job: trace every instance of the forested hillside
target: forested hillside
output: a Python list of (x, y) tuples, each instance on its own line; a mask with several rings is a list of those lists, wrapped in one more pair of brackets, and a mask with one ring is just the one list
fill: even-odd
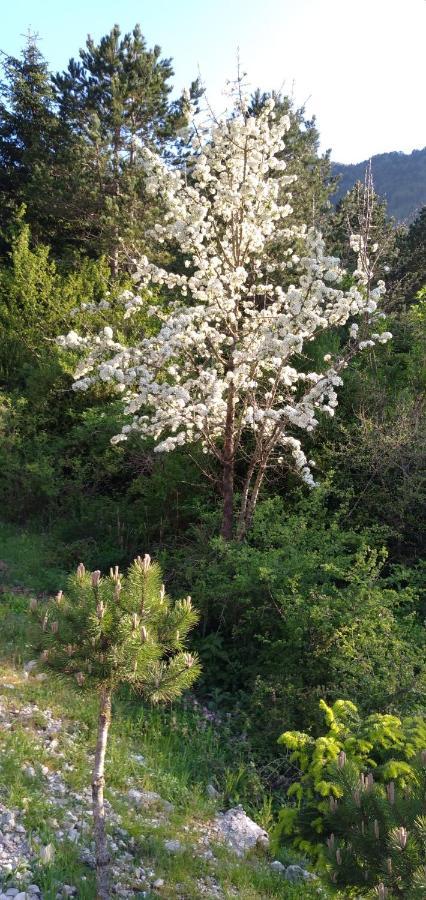
[[(409, 223), (414, 220), (420, 211), (426, 204), (426, 147), (422, 149), (415, 149), (409, 154), (401, 152), (391, 152), (375, 155), (371, 159), (374, 182), (376, 191), (387, 203), (389, 215), (393, 217), (400, 223)], [(339, 177), (338, 187), (333, 202), (338, 202), (345, 195), (347, 191), (352, 189), (357, 181), (363, 181), (368, 164), (368, 159), (356, 164), (349, 164), (333, 163), (332, 170), (334, 175)]]
[[(320, 152), (318, 127), (285, 95), (246, 94), (243, 78), (227, 85), (229, 112), (214, 120), (197, 80), (173, 101), (173, 61), (148, 46), (139, 27), (124, 36), (117, 25), (97, 43), (91, 39), (62, 73), (53, 73), (32, 36), (19, 58), (5, 57), (0, 89), (0, 642), (2, 688), (0, 751), (0, 900), (12, 886), (18, 898), (111, 897), (302, 899), (313, 897), (424, 900), (426, 738), (425, 533), (426, 150), (373, 158), (372, 173), (350, 166), (336, 207), (331, 204), (336, 168)], [(411, 212), (410, 227), (394, 228), (387, 213), (404, 218)]]

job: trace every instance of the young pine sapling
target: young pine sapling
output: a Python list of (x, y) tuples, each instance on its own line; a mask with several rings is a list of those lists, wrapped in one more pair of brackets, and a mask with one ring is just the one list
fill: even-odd
[(69, 580), (66, 595), (61, 591), (46, 604), (31, 600), (30, 608), (37, 621), (35, 643), (40, 651), (43, 664), (54, 671), (74, 677), (78, 685), (90, 687), (97, 692), (99, 699), (98, 732), (92, 780), (93, 813), (96, 857), (97, 899), (106, 900), (110, 897), (109, 874), (109, 856), (105, 826), (104, 788), (105, 782), (104, 768), (113, 692), (124, 683), (153, 702), (171, 701), (192, 685), (200, 671), (198, 659), (185, 650), (186, 636), (197, 620), (197, 613), (191, 605), (191, 597), (172, 603), (165, 592), (160, 567), (147, 556), (136, 559), (123, 576), (117, 566), (103, 579), (99, 570), (88, 574), (82, 562)]

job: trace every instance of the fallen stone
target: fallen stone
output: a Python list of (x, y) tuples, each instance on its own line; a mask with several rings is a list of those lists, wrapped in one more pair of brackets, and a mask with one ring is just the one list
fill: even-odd
[(165, 883), (164, 880), (165, 879), (158, 878), (153, 884), (153, 888), (155, 889), (159, 889), (163, 887)]
[(145, 765), (145, 759), (143, 755), (134, 753), (136, 754), (131, 754), (131, 759), (135, 762), (140, 765)]
[(246, 815), (241, 805), (229, 810), (225, 813), (218, 814), (215, 819), (215, 827), (220, 836), (224, 839), (227, 844), (238, 856), (242, 856), (247, 852), (257, 846), (260, 846), (266, 849), (269, 844), (269, 838), (265, 831)]
[(183, 849), (181, 842), (178, 840), (171, 839), (164, 841), (164, 846), (166, 850), (170, 853), (177, 853), (182, 851)]
[(24, 664), (24, 672), (29, 673), (35, 668), (36, 668), (38, 664), (38, 660), (31, 660)]
[(80, 836), (78, 830), (74, 828), (70, 829), (67, 835), (68, 838), (71, 842), (76, 843), (79, 839)]
[(211, 799), (215, 799), (219, 797), (220, 795), (216, 788), (215, 788), (213, 784), (209, 783), (206, 788), (206, 792), (209, 798)]
[(174, 807), (170, 802), (163, 799), (158, 793), (150, 791), (140, 791), (136, 789), (130, 789), (127, 794), (130, 801), (139, 807), (144, 807), (161, 806), (164, 811), (171, 812)]
[(307, 880), (317, 880), (318, 876), (315, 875), (304, 869), (298, 865), (291, 865), (286, 868), (284, 875), (284, 877), (287, 881), (294, 882), (299, 882)]
[(279, 860), (275, 860), (270, 864), (270, 868), (274, 871), (278, 873), (284, 873), (285, 871), (285, 867)]

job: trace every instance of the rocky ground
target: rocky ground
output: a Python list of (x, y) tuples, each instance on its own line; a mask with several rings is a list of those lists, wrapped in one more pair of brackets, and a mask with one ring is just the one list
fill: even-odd
[[(88, 774), (91, 768), (91, 741), (84, 742), (84, 723), (61, 715), (49, 705), (48, 685), (31, 661), (23, 668), (8, 668), (0, 691), (0, 900), (60, 900), (67, 897), (94, 898), (92, 822), (91, 797)], [(205, 786), (206, 802), (211, 817), (201, 817), (190, 813), (183, 816), (175, 804), (156, 791), (147, 789), (149, 763), (140, 752), (129, 752), (133, 775), (125, 780), (125, 787), (118, 788), (111, 784), (107, 791), (108, 838), (112, 861), (113, 895), (125, 898), (161, 896), (181, 900), (197, 898), (266, 897), (270, 898), (315, 896), (323, 889), (314, 887), (313, 877), (299, 866), (285, 866), (268, 855), (268, 834), (238, 807), (221, 811), (221, 797), (212, 783)], [(237, 886), (240, 877), (238, 868), (251, 866), (256, 879), (269, 886), (264, 894)], [(289, 882), (303, 882), (303, 891), (295, 893)], [(54, 869), (59, 857), (71, 862)], [(228, 880), (222, 878), (226, 867), (231, 874)], [(83, 780), (78, 769), (85, 767)]]

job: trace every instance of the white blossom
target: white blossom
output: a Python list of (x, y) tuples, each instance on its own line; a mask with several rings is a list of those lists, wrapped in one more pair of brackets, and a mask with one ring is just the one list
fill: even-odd
[[(268, 465), (273, 451), (286, 451), (305, 483), (314, 486), (311, 467), (294, 433), (314, 430), (322, 413), (333, 417), (337, 403), (336, 388), (343, 383), (339, 373), (347, 364), (345, 352), (333, 359), (326, 353), (324, 372), (300, 372), (297, 361), (307, 344), (328, 328), (345, 326), (352, 318), (362, 316), (364, 322), (373, 322), (384, 285), (380, 282), (373, 291), (367, 290), (364, 269), (357, 269), (357, 282), (346, 291), (341, 288), (342, 271), (336, 258), (327, 256), (322, 236), (313, 229), (288, 224), (293, 209), (286, 199), (287, 186), (295, 179), (287, 176), (281, 154), (289, 124), (287, 118), (275, 119), (271, 103), (256, 118), (240, 110), (233, 116), (214, 122), (207, 137), (196, 130), (192, 136), (193, 157), (188, 164), (189, 177), (148, 150), (144, 154), (148, 190), (162, 200), (166, 212), (152, 231), (157, 242), (178, 245), (185, 261), (185, 273), (169, 271), (141, 256), (134, 278), (138, 293), (127, 290), (119, 298), (124, 320), (136, 316), (143, 306), (157, 322), (157, 330), (131, 346), (114, 341), (113, 329), (107, 325), (101, 333), (83, 338), (72, 331), (59, 339), (60, 346), (87, 351), (76, 372), (75, 390), (86, 390), (97, 380), (113, 385), (123, 394), (128, 421), (114, 443), (137, 433), (153, 438), (159, 453), (196, 441), (223, 463), (225, 432), (232, 418), (234, 456), (238, 451), (246, 430), (254, 431), (258, 466)], [(297, 253), (290, 247), (277, 259), (276, 246), (296, 240), (303, 251)], [(351, 247), (365, 257), (362, 235), (352, 235)], [(289, 285), (281, 278), (291, 264), (295, 282)], [(357, 346), (361, 350), (375, 344), (367, 335)], [(350, 324), (349, 335), (357, 342), (358, 323)], [(167, 304), (158, 302), (158, 287), (167, 292)], [(380, 343), (392, 337), (386, 331), (376, 338)]]

